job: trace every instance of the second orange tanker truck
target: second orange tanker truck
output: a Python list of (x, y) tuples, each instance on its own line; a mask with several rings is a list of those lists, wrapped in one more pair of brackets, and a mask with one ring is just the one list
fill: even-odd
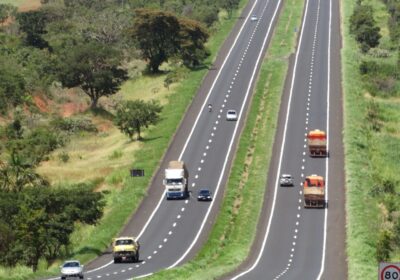
[(307, 176), (303, 184), (304, 206), (306, 208), (324, 208), (326, 203), (325, 196), (325, 184), (324, 179), (322, 176), (314, 175), (309, 175), (311, 176)]

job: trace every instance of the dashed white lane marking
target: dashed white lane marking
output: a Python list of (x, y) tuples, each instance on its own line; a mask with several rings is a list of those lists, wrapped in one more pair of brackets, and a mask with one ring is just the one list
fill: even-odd
[(113, 272), (114, 275), (118, 274), (118, 272)]
[(205, 151), (203, 154), (204, 158), (207, 154)]
[(177, 215), (177, 219), (180, 219), (181, 217), (181, 215)]
[(297, 214), (297, 218), (300, 218), (300, 214)]
[(202, 168), (200, 167), (198, 167), (198, 171), (201, 171)]
[(198, 177), (197, 173), (195, 176), (196, 180)]
[(188, 204), (189, 200), (185, 200), (185, 204)]
[(214, 130), (218, 129), (214, 126), (213, 129)]
[(125, 273), (127, 271), (124, 269), (120, 271), (122, 272), (120, 273)]
[(217, 118), (221, 118), (221, 115), (218, 115)]
[(163, 247), (161, 244), (157, 247), (160, 249)]
[(158, 252), (159, 251), (154, 251), (153, 254), (157, 254)]
[(225, 106), (225, 104), (222, 104), (221, 107), (224, 108)]
[(167, 238), (164, 238), (163, 242), (165, 243), (169, 240)]
[(192, 187), (195, 187), (195, 183), (192, 183)]
[(207, 144), (206, 149), (208, 150), (210, 148)]
[(173, 227), (176, 227), (177, 223), (175, 221), (173, 224)]
[(218, 124), (220, 122), (217, 120), (216, 119), (215, 124)]
[(170, 231), (169, 230), (168, 235), (172, 235), (172, 231)]
[(134, 266), (137, 268), (140, 266), (138, 265)]
[(201, 159), (200, 163), (202, 163), (200, 164), (204, 163), (204, 159)]
[(134, 267), (129, 267), (128, 270), (132, 270), (133, 268)]
[(208, 142), (211, 143), (212, 141), (212, 139), (209, 139)]
[(182, 212), (186, 210), (185, 209), (183, 206), (181, 209)]

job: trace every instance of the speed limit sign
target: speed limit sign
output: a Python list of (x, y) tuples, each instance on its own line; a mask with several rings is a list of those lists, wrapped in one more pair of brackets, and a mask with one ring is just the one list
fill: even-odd
[(381, 262), (379, 268), (379, 280), (400, 280), (400, 263), (387, 263)]

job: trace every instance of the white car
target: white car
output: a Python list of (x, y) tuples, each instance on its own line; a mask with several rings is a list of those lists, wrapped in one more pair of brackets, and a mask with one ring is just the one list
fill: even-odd
[(289, 174), (282, 174), (280, 178), (280, 185), (283, 186), (293, 186), (294, 184), (293, 177)]
[(238, 119), (237, 112), (234, 110), (228, 110), (226, 114), (226, 120), (231, 121), (236, 121)]
[(64, 280), (68, 278), (74, 278), (79, 277), (79, 279), (84, 279), (83, 270), (83, 268), (84, 266), (80, 264), (80, 262), (76, 260), (71, 260), (64, 262), (64, 263), (61, 267), (60, 265), (61, 271), (61, 279)]
[(258, 19), (258, 18), (254, 13), (250, 18), (251, 21), (257, 21)]

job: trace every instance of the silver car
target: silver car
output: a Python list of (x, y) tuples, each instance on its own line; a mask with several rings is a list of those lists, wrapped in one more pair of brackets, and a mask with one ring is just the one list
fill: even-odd
[(76, 260), (71, 260), (64, 262), (64, 263), (61, 267), (60, 265), (61, 271), (61, 279), (63, 279), (79, 277), (79, 279), (84, 279), (83, 270), (83, 268), (84, 266), (80, 264), (80, 262)]
[(237, 114), (238, 113), (234, 110), (228, 110), (226, 114), (226, 120), (231, 121), (236, 121), (238, 117)]
[(282, 174), (280, 178), (280, 185), (283, 186), (293, 186), (294, 184), (293, 177), (289, 174)]

